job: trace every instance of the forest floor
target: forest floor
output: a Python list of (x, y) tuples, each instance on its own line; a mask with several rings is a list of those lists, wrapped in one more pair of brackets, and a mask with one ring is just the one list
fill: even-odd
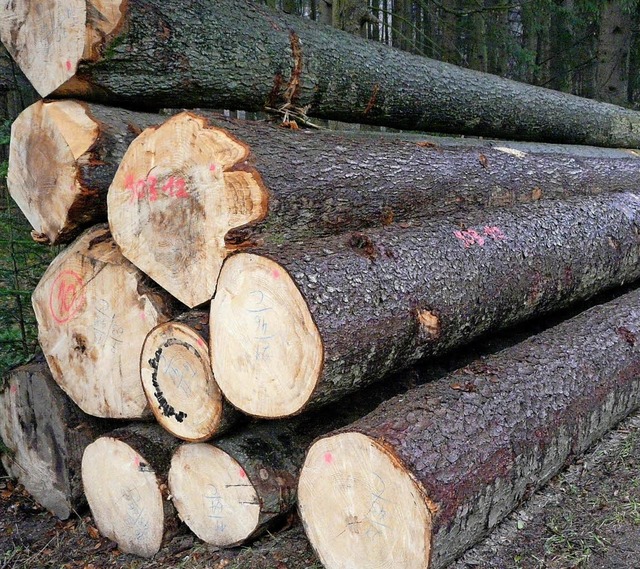
[[(546, 487), (510, 516), (486, 539), (453, 564), (451, 569), (563, 569), (573, 568), (598, 569), (640, 569), (640, 412), (624, 421), (577, 463), (552, 480)], [(121, 553), (115, 543), (99, 536), (89, 513), (82, 513), (65, 522), (60, 522), (44, 511), (8, 479), (0, 480), (0, 569), (101, 569), (105, 568), (132, 569), (169, 568), (196, 569), (322, 569), (321, 565), (305, 537), (298, 519), (292, 516), (283, 527), (248, 547), (222, 551), (206, 545), (186, 533), (174, 538), (154, 559), (146, 560)]]

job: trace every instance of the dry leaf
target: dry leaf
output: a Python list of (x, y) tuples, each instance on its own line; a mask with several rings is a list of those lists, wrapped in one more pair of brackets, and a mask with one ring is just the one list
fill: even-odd
[(99, 539), (100, 537), (99, 531), (93, 526), (88, 526), (87, 531), (91, 538), (94, 539)]
[(479, 157), (479, 161), (480, 163), (483, 168), (487, 168), (488, 166), (488, 161), (487, 157), (483, 154), (480, 154)]

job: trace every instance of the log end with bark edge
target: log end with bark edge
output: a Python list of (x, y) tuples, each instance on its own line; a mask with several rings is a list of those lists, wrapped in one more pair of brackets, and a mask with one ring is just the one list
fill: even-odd
[(145, 557), (152, 557), (177, 531), (179, 524), (175, 511), (168, 499), (168, 489), (166, 481), (171, 456), (179, 443), (157, 425), (139, 425), (134, 424), (99, 438), (86, 448), (82, 460), (82, 479), (87, 499), (97, 526), (102, 535), (116, 542), (121, 551)]
[(160, 325), (152, 330), (145, 340), (142, 350), (140, 364), (142, 384), (150, 406), (159, 424), (176, 437), (193, 442), (197, 442), (207, 440), (219, 433), (225, 422), (225, 407), (221, 392), (214, 378), (209, 357), (209, 349), (204, 338), (196, 330), (184, 323), (172, 321)]
[[(98, 138), (99, 126), (88, 114), (84, 105), (74, 101), (38, 101), (21, 113), (12, 126), (7, 184), (10, 194), (27, 218), (39, 238), (54, 244), (64, 241), (77, 227), (79, 220), (70, 218), (70, 210), (101, 209), (104, 216), (107, 208), (97, 200), (91, 200), (91, 192), (82, 186), (78, 178), (80, 166), (78, 159), (89, 151)], [(76, 211), (81, 220), (87, 216), (87, 211)]]
[(242, 543), (257, 530), (261, 516), (261, 503), (257, 492), (241, 465), (226, 452), (210, 444), (188, 444), (180, 447), (173, 456), (169, 473), (169, 486), (174, 504), (180, 517), (199, 538), (208, 543), (221, 547), (229, 547)]
[(220, 274), (215, 298), (211, 302), (211, 332), (210, 339), (212, 366), (216, 379), (226, 398), (237, 408), (250, 415), (266, 418), (284, 417), (299, 412), (309, 400), (318, 383), (323, 366), (324, 353), (322, 340), (306, 302), (287, 271), (277, 263), (265, 257), (240, 252), (226, 261)]
[(257, 172), (244, 164), (249, 152), (248, 147), (222, 129), (209, 127), (205, 119), (189, 113), (180, 113), (159, 127), (146, 129), (130, 146), (123, 159), (108, 193), (108, 214), (114, 238), (127, 258), (169, 292), (189, 307), (201, 305), (212, 297), (221, 264), (229, 253), (224, 238), (228, 230), (262, 218), (266, 215), (268, 195)]
[(431, 544), (431, 529), (433, 512), (427, 507), (427, 500), (420, 486), (389, 450), (379, 443), (360, 433), (344, 433), (321, 439), (310, 448), (301, 475), (298, 489), (300, 509), (305, 530), (325, 567), (364, 567), (363, 560), (367, 567), (389, 567), (408, 569), (428, 567)]
[(115, 30), (122, 19), (121, 7), (124, 0), (39, 0), (35, 2), (28, 0), (4, 0), (2, 4), (3, 16), (0, 20), (0, 39), (40, 95), (46, 97), (73, 78), (76, 73), (79, 62), (84, 59), (95, 59), (103, 40)]
[(101, 225), (86, 231), (50, 265), (33, 293), (32, 301), (38, 325), (39, 340), (54, 378), (61, 387), (84, 412), (98, 417), (113, 418), (142, 418), (151, 414), (140, 380), (140, 355), (146, 335), (160, 323), (170, 320), (175, 310), (174, 301), (166, 293), (150, 287), (145, 276), (123, 257), (111, 238), (107, 226)]

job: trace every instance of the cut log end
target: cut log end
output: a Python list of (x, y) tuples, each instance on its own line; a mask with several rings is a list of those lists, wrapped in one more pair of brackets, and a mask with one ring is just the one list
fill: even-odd
[(319, 333), (304, 299), (286, 270), (270, 259), (256, 255), (242, 253), (229, 258), (221, 272), (216, 295), (211, 304), (211, 357), (215, 378), (228, 400), (243, 412), (257, 417), (272, 418), (284, 417), (299, 412), (308, 401), (318, 382), (323, 364), (323, 346)]
[(203, 338), (194, 330), (185, 324), (170, 322), (156, 327), (146, 338), (142, 351), (140, 368), (143, 387), (151, 408), (158, 422), (168, 431), (175, 436), (188, 441), (197, 442), (209, 439), (215, 435), (220, 425), (223, 411), (222, 394), (213, 376), (209, 355), (209, 349)]
[(188, 444), (179, 448), (174, 455), (169, 473), (169, 485), (174, 504), (180, 517), (199, 538), (208, 543), (221, 547), (233, 546), (246, 540), (257, 528), (260, 516), (260, 501), (253, 485), (238, 462), (222, 450), (208, 444)]
[(2, 4), (3, 16), (0, 20), (0, 38), (23, 72), (41, 96), (46, 97), (75, 77), (80, 60), (95, 59), (101, 45), (122, 19), (121, 6), (124, 0), (39, 0), (35, 2), (31, 0), (5, 0)]
[(7, 182), (10, 193), (37, 233), (53, 244), (62, 241), (69, 232), (75, 230), (75, 225), (70, 226), (69, 211), (86, 190), (78, 181), (79, 158), (91, 148), (98, 136), (98, 124), (88, 116), (84, 106), (74, 101), (58, 101), (48, 102), (38, 101), (25, 110), (13, 124), (10, 149), (9, 168)]
[(140, 418), (150, 413), (140, 379), (140, 353), (147, 334), (157, 325), (170, 319), (172, 308), (170, 300), (142, 286), (144, 276), (122, 257), (105, 226), (97, 226), (82, 234), (74, 244), (61, 253), (49, 267), (33, 293), (32, 301), (38, 325), (40, 343), (55, 380), (82, 410), (91, 415), (112, 418)]
[(109, 218), (114, 237), (126, 257), (182, 302), (191, 307), (207, 302), (213, 295), (218, 274), (223, 261), (228, 254), (224, 238), (229, 229), (264, 217), (267, 205), (267, 194), (257, 173), (241, 164), (248, 156), (248, 149), (224, 130), (208, 126), (204, 119), (188, 113), (181, 113), (157, 128), (148, 129), (133, 142), (122, 161), (108, 194)]
[(82, 460), (82, 478), (86, 496), (99, 531), (105, 536), (117, 543), (121, 551), (149, 558), (159, 551), (163, 540), (164, 522), (163, 497), (154, 472), (143, 457), (126, 443), (110, 437), (102, 437), (87, 447)]
[(309, 450), (300, 478), (298, 493), (299, 509), (306, 532), (323, 565), (329, 569), (348, 567), (354, 569), (387, 568), (426, 569), (429, 564), (432, 518), (423, 493), (415, 481), (390, 453), (370, 438), (358, 433), (344, 433), (317, 441)]

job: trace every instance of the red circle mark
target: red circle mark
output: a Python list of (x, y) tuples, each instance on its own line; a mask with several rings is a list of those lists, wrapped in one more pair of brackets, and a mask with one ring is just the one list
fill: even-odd
[(328, 452), (327, 451), (324, 455), (324, 460), (326, 464), (330, 464), (333, 462), (333, 458), (332, 453)]
[(240, 477), (242, 478), (246, 478), (246, 471), (245, 473), (244, 469), (240, 468), (239, 473)]
[(67, 60), (65, 65), (68, 72), (70, 72), (72, 69), (72, 62), (69, 60)]
[(66, 323), (78, 315), (85, 307), (86, 303), (84, 286), (85, 284), (80, 275), (74, 271), (68, 270), (60, 273), (54, 281), (51, 291), (49, 301), (50, 312), (55, 321), (59, 324)]
[(280, 273), (279, 271), (274, 269), (272, 272), (272, 276), (276, 279), (279, 279), (280, 277)]
[(215, 164), (211, 164), (210, 169), (210, 171), (215, 172), (216, 170), (216, 166)]

